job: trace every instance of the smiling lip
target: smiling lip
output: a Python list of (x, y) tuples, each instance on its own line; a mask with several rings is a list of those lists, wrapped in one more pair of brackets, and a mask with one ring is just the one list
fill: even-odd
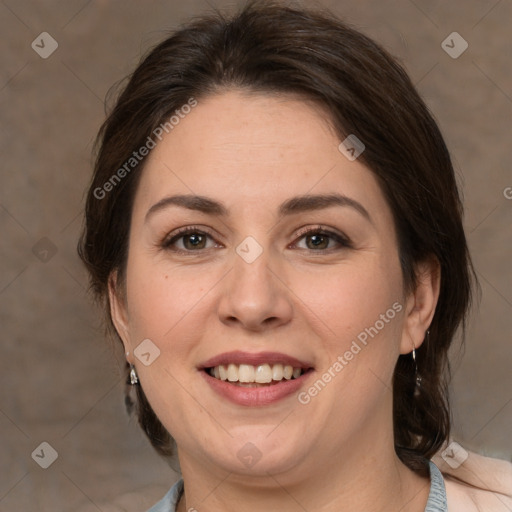
[[(311, 364), (281, 353), (271, 352), (250, 353), (241, 351), (233, 351), (218, 355), (206, 361), (199, 366), (200, 373), (212, 389), (221, 396), (238, 405), (249, 406), (260, 406), (269, 405), (297, 393), (313, 373), (313, 368)], [(303, 369), (305, 373), (294, 379), (270, 383), (268, 385), (254, 387), (237, 385), (229, 382), (220, 380), (210, 375), (206, 369), (231, 363), (239, 365), (246, 364), (257, 366), (261, 364), (281, 364)]]
[(223, 381), (211, 376), (205, 371), (199, 372), (214, 391), (223, 397), (238, 405), (249, 406), (260, 406), (269, 405), (298, 392), (305, 382), (311, 375), (314, 372), (311, 370), (297, 378), (290, 380), (283, 380), (279, 382), (262, 387), (245, 387), (232, 384), (227, 381)]
[(200, 365), (198, 369), (202, 370), (221, 365), (227, 365), (231, 363), (239, 365), (242, 364), (246, 364), (256, 366), (267, 363), (270, 364), (278, 364), (289, 365), (295, 368), (300, 368), (307, 369), (312, 368), (312, 364), (297, 359), (282, 353), (272, 352), (266, 352), (252, 353), (240, 351), (233, 351), (220, 354), (208, 360)]

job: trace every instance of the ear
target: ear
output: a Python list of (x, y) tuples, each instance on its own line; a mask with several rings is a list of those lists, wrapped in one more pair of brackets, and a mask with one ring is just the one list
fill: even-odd
[(418, 348), (423, 342), (425, 338), (425, 334), (431, 324), (439, 297), (440, 287), (441, 271), (439, 262), (436, 257), (432, 257), (420, 263), (416, 267), (417, 286), (409, 295), (406, 300), (406, 315), (403, 327), (400, 354), (406, 354), (412, 352), (413, 348)]
[(110, 308), (110, 312), (113, 324), (124, 345), (125, 353), (129, 354), (131, 347), (129, 332), (129, 319), (125, 296), (120, 289), (120, 284), (118, 280), (118, 275), (117, 271), (113, 271), (109, 277), (108, 284), (108, 289)]

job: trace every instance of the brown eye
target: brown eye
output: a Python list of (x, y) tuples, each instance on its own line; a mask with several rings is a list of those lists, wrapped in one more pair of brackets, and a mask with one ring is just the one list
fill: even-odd
[[(334, 250), (338, 249), (349, 248), (352, 246), (350, 240), (345, 236), (325, 229), (321, 229), (317, 228), (306, 230), (301, 232), (298, 237), (298, 241), (294, 244), (299, 248), (317, 252)], [(299, 246), (303, 242), (305, 246)]]
[(315, 234), (311, 235), (308, 235), (305, 237), (306, 243), (309, 249), (327, 249), (330, 241), (330, 239), (328, 236), (320, 234)]
[[(162, 247), (167, 250), (184, 253), (189, 252), (198, 252), (205, 249), (208, 249), (217, 245), (209, 234), (197, 229), (197, 228), (190, 227), (179, 230), (176, 234), (172, 234), (162, 243)], [(213, 242), (209, 245), (208, 245), (209, 241)]]
[(186, 249), (190, 249), (192, 250), (197, 249), (201, 249), (205, 247), (206, 240), (206, 236), (196, 233), (185, 235), (181, 237), (183, 240), (183, 244)]

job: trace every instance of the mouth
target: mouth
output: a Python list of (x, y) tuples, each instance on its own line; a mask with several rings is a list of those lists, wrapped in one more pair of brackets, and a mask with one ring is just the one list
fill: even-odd
[(253, 353), (235, 351), (216, 356), (203, 363), (198, 369), (212, 389), (221, 396), (239, 405), (251, 406), (258, 405), (268, 405), (295, 393), (303, 386), (308, 378), (314, 371), (312, 364), (284, 354), (271, 352)]

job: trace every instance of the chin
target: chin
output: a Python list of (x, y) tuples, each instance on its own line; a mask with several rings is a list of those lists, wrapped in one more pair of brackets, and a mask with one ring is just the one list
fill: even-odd
[(211, 450), (212, 446), (208, 447), (209, 456), (216, 466), (235, 474), (268, 477), (269, 474), (275, 475), (287, 472), (297, 466), (303, 458), (302, 453), (305, 449), (304, 442), (304, 434), (297, 431), (296, 433), (284, 432), (279, 435), (270, 434), (275, 427), (265, 426), (237, 427), (236, 433), (232, 432), (233, 437), (226, 437), (224, 446), (217, 448), (213, 454)]

